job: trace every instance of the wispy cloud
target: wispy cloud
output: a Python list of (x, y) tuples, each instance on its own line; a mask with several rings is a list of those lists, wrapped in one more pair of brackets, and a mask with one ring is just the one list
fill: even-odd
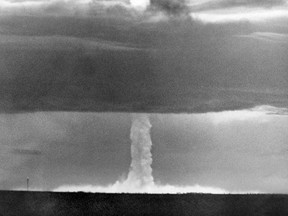
[(124, 0), (117, 0), (113, 1), (105, 0), (97, 1), (99, 0), (47, 0), (31, 1), (25, 0), (21, 1), (1, 0), (0, 3), (0, 10), (2, 14), (31, 15), (43, 16), (47, 15), (66, 16), (91, 16), (102, 15), (113, 11), (112, 16), (119, 16), (119, 15), (124, 17), (130, 15), (135, 14), (137, 7), (128, 1)]
[(261, 106), (259, 106), (249, 109), (240, 110), (232, 111), (227, 111), (215, 113), (208, 113), (206, 114), (209, 119), (216, 125), (222, 124), (226, 124), (236, 122), (254, 122), (263, 123), (268, 122), (271, 120), (270, 115), (288, 115), (288, 109), (286, 108), (281, 108), (265, 105)]
[(279, 6), (286, 6), (287, 4), (287, 0), (205, 0), (199, 1), (197, 5), (195, 0), (191, 0), (187, 2), (190, 2), (191, 7), (194, 7), (195, 10), (202, 10), (221, 9), (239, 7), (247, 7), (251, 8), (256, 7), (269, 8)]
[(288, 5), (286, 0), (266, 0), (262, 1), (256, 0), (251, 1), (245, 0), (236, 1), (230, 0), (218, 0), (214, 1), (208, 0), (197, 1), (193, 0), (143, 0), (139, 1), (133, 0), (132, 1), (126, 0), (46, 0), (33, 1), (23, 0), (18, 1), (6, 0), (0, 0), (0, 11), (2, 16), (8, 14), (42, 16), (73, 16), (88, 17), (92, 16), (101, 17), (105, 16), (112, 17), (118, 17), (122, 19), (141, 18), (141, 19), (152, 20), (151, 18), (159, 16), (159, 12), (169, 16), (175, 16), (192, 14), (192, 18), (196, 18), (205, 22), (209, 21), (210, 22), (237, 21), (245, 19), (248, 20), (257, 21), (280, 17), (287, 16), (287, 11)]
[(133, 44), (127, 44), (118, 42), (108, 41), (103, 40), (96, 38), (80, 38), (69, 36), (30, 36), (20, 35), (22, 36), (16, 35), (0, 35), (0, 45), (5, 46), (13, 47), (23, 49), (30, 49), (53, 50), (77, 50), (81, 51), (85, 50), (85, 52), (89, 52), (97, 50), (115, 50), (124, 51), (143, 50), (139, 47), (135, 46), (133, 48)]
[(287, 44), (288, 42), (288, 34), (277, 33), (271, 32), (253, 32), (253, 33), (246, 35), (237, 35), (236, 37), (250, 38), (263, 41), (274, 43)]
[(12, 150), (11, 151), (12, 154), (21, 155), (29, 155), (30, 157), (30, 155), (34, 156), (32, 155), (37, 156), (42, 155), (42, 152), (40, 150), (30, 149), (16, 148)]

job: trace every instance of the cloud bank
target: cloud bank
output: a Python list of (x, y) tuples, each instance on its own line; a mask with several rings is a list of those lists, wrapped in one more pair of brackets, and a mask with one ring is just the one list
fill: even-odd
[[(5, 1), (0, 4), (1, 13), (0, 26), (0, 66), (2, 70), (0, 76), (0, 112), (68, 111), (119, 112), (142, 112), (175, 113), (184, 112), (199, 113), (204, 112), (242, 109), (262, 105), (269, 105), (279, 107), (287, 107), (288, 78), (286, 73), (288, 65), (284, 57), (288, 55), (288, 46), (286, 42), (287, 29), (283, 20), (259, 22), (251, 22), (236, 18), (231, 22), (222, 22), (229, 16), (222, 11), (215, 19), (215, 14), (190, 11), (196, 3), (192, 1), (151, 1), (150, 5), (145, 1), (136, 4), (134, 1), (62, 1), (58, 0), (44, 1)], [(248, 1), (238, 1), (238, 5), (242, 5), (248, 8)], [(216, 23), (207, 23), (203, 21), (219, 19)], [(255, 1), (250, 5), (265, 5), (270, 3), (261, 4)], [(227, 1), (218, 1), (222, 4), (233, 4)]]

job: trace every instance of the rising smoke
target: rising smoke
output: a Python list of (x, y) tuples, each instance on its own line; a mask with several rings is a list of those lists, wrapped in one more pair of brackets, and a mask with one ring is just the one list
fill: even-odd
[(127, 180), (126, 181), (135, 185), (138, 187), (143, 187), (155, 184), (154, 183), (151, 166), (152, 162), (152, 156), (151, 151), (152, 143), (150, 133), (150, 129), (152, 126), (150, 122), (148, 114), (133, 114), (132, 119), (132, 123), (130, 135), (131, 143), (131, 165)]
[(151, 151), (152, 145), (150, 130), (152, 126), (149, 118), (149, 114), (143, 114), (132, 114), (132, 122), (130, 134), (131, 144), (131, 161), (130, 170), (128, 176), (126, 180), (122, 182), (117, 182), (112, 186), (108, 188), (104, 192), (110, 191), (115, 192), (122, 192), (145, 193), (184, 193), (188, 191), (199, 192), (206, 192), (225, 193), (226, 191), (216, 188), (205, 188), (198, 185), (191, 187), (180, 187), (168, 185), (156, 185), (153, 178), (152, 171), (152, 155)]
[(106, 187), (88, 185), (78, 186), (64, 185), (54, 190), (57, 191), (79, 191), (94, 192), (117, 193), (185, 193), (189, 192), (224, 193), (228, 193), (224, 189), (209, 187), (205, 187), (197, 185), (193, 186), (185, 186), (183, 187), (168, 185), (155, 184), (152, 173), (152, 152), (151, 154), (152, 142), (150, 132), (152, 126), (149, 118), (149, 114), (137, 113), (139, 114), (132, 114), (132, 123), (130, 132), (131, 146), (131, 162), (130, 169), (128, 175), (126, 179), (117, 181), (115, 184), (106, 186)]

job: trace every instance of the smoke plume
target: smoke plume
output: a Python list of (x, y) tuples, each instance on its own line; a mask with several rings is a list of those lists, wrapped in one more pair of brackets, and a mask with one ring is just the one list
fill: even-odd
[[(229, 192), (221, 188), (211, 187), (204, 187), (199, 185), (189, 186), (181, 186), (163, 185), (159, 182), (160, 183), (155, 183), (153, 178), (152, 171), (152, 152), (151, 154), (152, 142), (150, 132), (152, 126), (149, 118), (149, 114), (139, 113), (135, 114), (132, 114), (132, 123), (130, 132), (131, 146), (131, 163), (129, 172), (127, 178), (115, 182), (114, 184), (105, 186), (81, 185), (63, 185), (55, 189), (54, 191), (68, 191), (73, 192), (77, 191), (111, 193), (152, 193), (156, 194), (167, 193), (171, 194), (176, 193), (186, 193), (190, 192), (203, 193), (212, 193), (221, 194)], [(254, 191), (252, 192), (258, 193), (258, 191)]]
[(138, 189), (138, 187), (143, 187), (154, 184), (152, 173), (152, 169), (151, 167), (152, 161), (152, 156), (151, 151), (152, 143), (150, 133), (150, 129), (152, 126), (150, 122), (148, 114), (133, 114), (132, 119), (132, 123), (130, 135), (131, 143), (131, 164), (129, 173), (126, 182), (135, 185)]

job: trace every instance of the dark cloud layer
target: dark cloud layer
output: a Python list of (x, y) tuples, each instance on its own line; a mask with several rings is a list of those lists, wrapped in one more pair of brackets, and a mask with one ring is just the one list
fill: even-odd
[(150, 2), (152, 10), (153, 9), (164, 11), (168, 14), (171, 15), (179, 15), (186, 14), (189, 12), (189, 8), (185, 0), (151, 0)]
[[(188, 17), (177, 16), (172, 18), (161, 19), (153, 13), (135, 17), (123, 14), (115, 16), (107, 12), (86, 16), (73, 15), (57, 16), (39, 16), (7, 15), (1, 17), (0, 24), (1, 37), (0, 42), (0, 112), (29, 112), (42, 110), (51, 111), (88, 111), (159, 112), (201, 112), (240, 109), (264, 104), (283, 107), (287, 107), (288, 102), (287, 95), (288, 78), (287, 73), (288, 64), (285, 57), (288, 53), (288, 46), (284, 43), (273, 43), (252, 38), (254, 32), (269, 32), (269, 28), (246, 22), (239, 22), (231, 24), (203, 24)], [(175, 14), (185, 11), (184, 2), (164, 1), (156, 1), (151, 4)], [(281, 27), (272, 33), (286, 34)]]
[(41, 151), (37, 150), (29, 149), (14, 149), (10, 152), (13, 154), (24, 155), (33, 155), (37, 156), (42, 154)]

